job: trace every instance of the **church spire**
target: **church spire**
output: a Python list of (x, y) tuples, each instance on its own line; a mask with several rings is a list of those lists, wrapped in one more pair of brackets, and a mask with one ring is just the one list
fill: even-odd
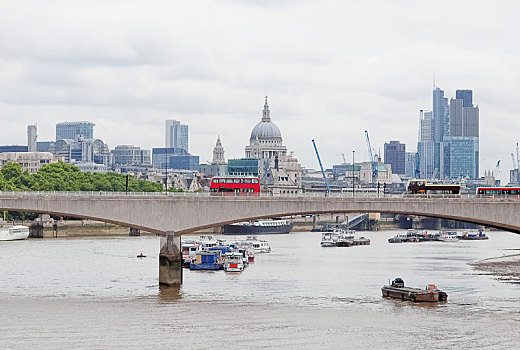
[(267, 101), (268, 97), (266, 94), (265, 98), (265, 102), (263, 111), (262, 122), (271, 122), (269, 106)]

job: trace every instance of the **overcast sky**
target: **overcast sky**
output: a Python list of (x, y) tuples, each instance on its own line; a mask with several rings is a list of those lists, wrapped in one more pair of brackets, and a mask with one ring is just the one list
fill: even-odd
[(39, 141), (54, 140), (56, 122), (88, 120), (96, 124), (94, 133), (112, 148), (119, 144), (134, 144), (145, 148), (164, 147), (164, 119), (176, 119), (190, 126), (190, 153), (200, 156), (201, 163), (211, 159), (217, 135), (221, 135), (227, 158), (243, 157), (252, 127), (261, 119), (264, 95), (268, 94), (272, 120), (280, 127), (285, 144), (305, 167), (318, 167), (311, 140), (315, 139), (326, 167), (342, 162), (342, 153), (350, 160), (355, 149), (357, 160), (368, 160), (364, 129), (369, 131), (373, 148), (382, 148), (385, 141), (398, 140), (406, 143), (408, 150), (416, 150), (419, 109), (432, 109), (433, 73), (447, 97), (454, 97), (456, 88), (473, 89), (474, 103), (480, 106), (480, 134), (481, 174), (502, 159), (501, 177), (507, 179), (516, 142), (520, 142), (518, 97), (520, 81), (520, 5), (515, 1), (288, 1), (278, 0), (232, 1), (131, 1), (127, 0), (49, 1), (0, 0), (0, 144), (26, 144), (26, 124), (38, 123)]

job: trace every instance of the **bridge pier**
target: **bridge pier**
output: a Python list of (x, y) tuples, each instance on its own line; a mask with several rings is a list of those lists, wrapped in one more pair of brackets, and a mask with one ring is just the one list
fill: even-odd
[(159, 284), (169, 286), (180, 286), (182, 283), (182, 265), (181, 242), (181, 236), (175, 236), (173, 231), (166, 231), (166, 237), (161, 237), (161, 247), (159, 257)]

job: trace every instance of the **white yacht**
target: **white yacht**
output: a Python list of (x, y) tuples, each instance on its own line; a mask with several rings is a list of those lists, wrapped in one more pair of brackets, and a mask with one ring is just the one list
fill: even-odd
[(14, 225), (16, 226), (6, 227), (0, 227), (0, 241), (23, 240), (27, 239), (29, 235), (29, 228), (25, 226), (19, 225)]

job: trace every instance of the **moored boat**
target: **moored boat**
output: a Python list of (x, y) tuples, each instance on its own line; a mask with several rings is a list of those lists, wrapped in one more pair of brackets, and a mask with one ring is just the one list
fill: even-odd
[(239, 252), (228, 252), (224, 254), (224, 270), (227, 272), (239, 272), (243, 271), (245, 266), (244, 263), (243, 258), (243, 254)]
[(457, 236), (456, 232), (445, 232), (441, 231), (440, 233), (439, 231), (439, 235), (437, 238), (438, 241), (447, 242), (455, 242), (459, 241), (459, 237)]
[(21, 225), (14, 225), (16, 226), (6, 227), (0, 227), (0, 241), (1, 241), (24, 240), (28, 238), (29, 234), (29, 228), (25, 226)]
[(286, 220), (277, 219), (275, 220), (259, 220), (248, 222), (241, 222), (233, 224), (225, 225), (223, 227), (223, 235), (246, 235), (269, 234), (285, 234), (290, 233), (293, 227), (292, 223)]
[(388, 241), (390, 243), (394, 243), (415, 242), (419, 242), (420, 233), (414, 230), (408, 230), (408, 232), (403, 234), (398, 234), (393, 237), (389, 238)]
[(337, 242), (338, 237), (336, 233), (332, 232), (323, 232), (322, 235), (322, 237), (320, 245), (323, 247), (335, 247)]
[(219, 270), (222, 268), (222, 264), (220, 260), (220, 251), (197, 251), (195, 261), (191, 262), (189, 266), (190, 270)]
[(333, 230), (333, 234), (336, 234), (337, 236), (336, 246), (341, 247), (348, 247), (352, 245), (355, 237), (355, 231), (351, 230), (345, 230), (337, 228)]
[(269, 253), (271, 252), (271, 248), (268, 242), (269, 241), (259, 239), (255, 236), (247, 236), (245, 240), (239, 241), (238, 243), (240, 247), (245, 247), (249, 248), (255, 252), (253, 253)]
[(481, 231), (478, 231), (480, 232), (471, 234), (473, 233), (464, 232), (459, 238), (462, 240), (486, 240), (490, 238), (487, 235)]
[(447, 301), (447, 293), (443, 292), (437, 288), (434, 284), (428, 284), (426, 288), (424, 289), (405, 287), (404, 282), (401, 278), (395, 278), (390, 285), (381, 287), (383, 297), (386, 297), (404, 300), (408, 300), (416, 302), (432, 302)]

